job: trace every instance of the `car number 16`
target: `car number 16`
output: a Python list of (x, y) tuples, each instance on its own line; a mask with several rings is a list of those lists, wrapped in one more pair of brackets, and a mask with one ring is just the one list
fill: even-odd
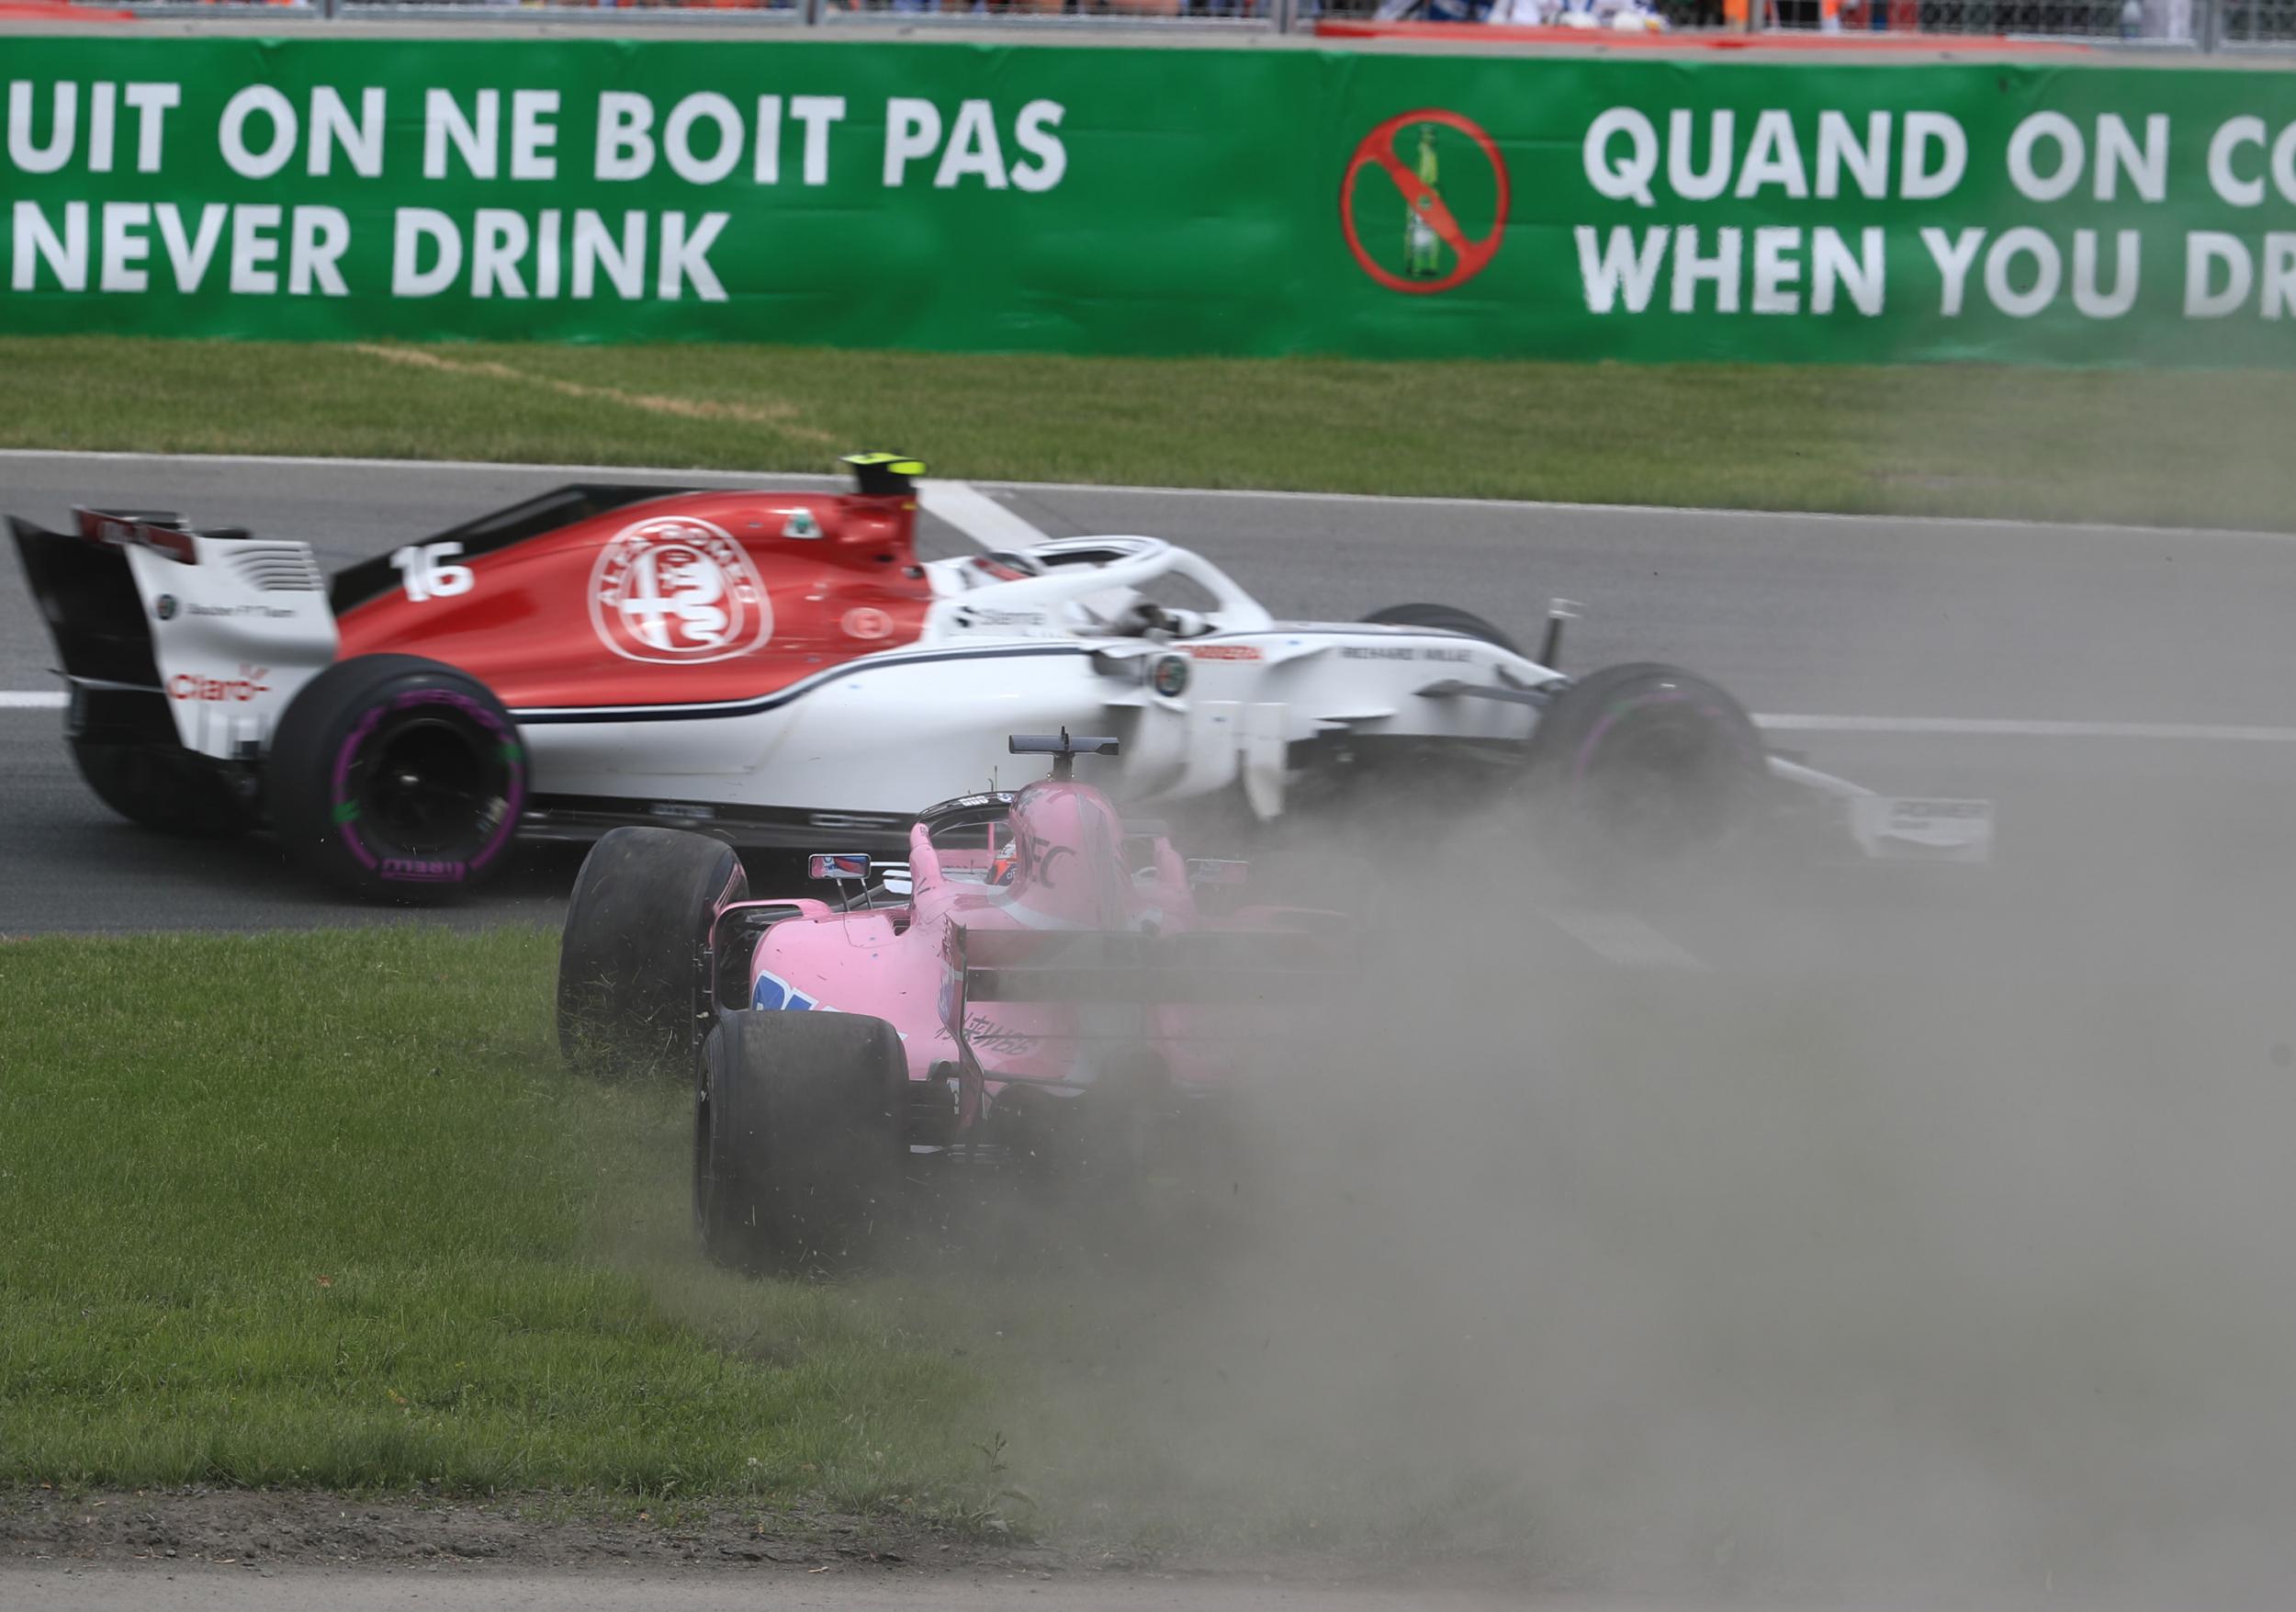
[(401, 547), (389, 556), (389, 563), (400, 572), (408, 600), (418, 604), (433, 597), (451, 597), (469, 592), (475, 581), (474, 573), (468, 567), (444, 563), (463, 553), (462, 544), (448, 542)]

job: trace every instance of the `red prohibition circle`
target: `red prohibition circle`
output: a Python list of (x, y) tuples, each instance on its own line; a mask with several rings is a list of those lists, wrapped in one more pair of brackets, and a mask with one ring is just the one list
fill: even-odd
[[(1364, 272), (1381, 286), (1405, 294), (1427, 295), (1456, 287), (1480, 273), (1498, 252), (1512, 195), (1507, 169), (1495, 143), (1480, 127), (1464, 116), (1446, 110), (1429, 108), (1403, 113), (1379, 123), (1359, 143), (1344, 175), (1340, 199), (1341, 222), (1348, 245)], [(1394, 139), (1407, 125), (1431, 123), (1456, 130), (1472, 141), (1492, 165), (1496, 185), (1496, 209), (1490, 233), (1480, 240), (1470, 240), (1441, 198), (1422, 192), (1418, 176), (1393, 151)], [(1406, 204), (1453, 250), (1457, 261), (1451, 273), (1434, 280), (1411, 280), (1378, 265), (1363, 244), (1355, 217), (1356, 181), (1367, 166), (1377, 166), (1395, 186)]]

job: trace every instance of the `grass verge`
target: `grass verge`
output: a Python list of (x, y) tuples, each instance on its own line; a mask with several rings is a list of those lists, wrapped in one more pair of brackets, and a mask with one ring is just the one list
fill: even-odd
[(820, 468), (837, 451), (895, 445), (951, 475), (985, 479), (1062, 480), (2260, 527), (2296, 525), (2296, 475), (2280, 439), (2296, 405), (2296, 373), (2062, 372), (1964, 366), (1908, 368), (1121, 359), (867, 353), (753, 346), (329, 346), (87, 338), (0, 339), (0, 443), (22, 447), (467, 458), (774, 470)]
[[(682, 1092), (577, 1080), (560, 1070), (546, 1020), (556, 941), (544, 930), (396, 926), (297, 935), (43, 937), (0, 946), (0, 1506), (46, 1484), (68, 1493), (217, 1486), (506, 1498), (527, 1521), (765, 1516), (800, 1535), (825, 1513), (989, 1539), (1039, 1536), (1132, 1557), (1344, 1545), (1365, 1552), (1517, 1532), (1504, 1486), (1477, 1484), (1442, 1441), (1398, 1451), (1380, 1419), (1332, 1415), (1335, 1388), (1301, 1394), (1293, 1336), (1271, 1353), (1272, 1326), (1327, 1326), (1320, 1309), (1275, 1323), (1257, 1300), (1262, 1274), (1190, 1243), (1149, 1264), (1033, 1233), (992, 1207), (972, 1254), (925, 1245), (905, 1272), (828, 1286), (740, 1279), (707, 1266), (691, 1248), (684, 1205), (688, 1111)], [(1355, 1308), (1352, 1284), (1325, 1270), (1303, 1280), (1342, 1314)]]
[(1062, 1236), (1026, 1199), (986, 1201), (967, 1252), (924, 1235), (906, 1271), (827, 1286), (738, 1279), (692, 1251), (684, 1211), (688, 1111), (682, 1092), (573, 1079), (560, 1070), (547, 1023), (555, 938), (543, 930), (396, 926), (287, 936), (46, 937), (0, 943), (0, 1496), (194, 1486), (505, 1497), (528, 1520), (761, 1516), (799, 1535), (825, 1514), (1147, 1558), (1293, 1548), (1367, 1552), (1519, 1534), (1511, 1490), (1479, 1479), (1437, 1436), (1400, 1448), (1386, 1417), (1332, 1414), (1351, 1398), (1379, 1403), (1385, 1352), (1302, 1384), (1299, 1350), (1357, 1307), (1348, 1265), (1292, 1273), (1317, 1299), (1271, 1316), (1260, 1266), (1188, 1240), (1145, 1259)]
[(464, 935), (426, 927), (296, 936), (31, 940), (0, 952), (0, 1482), (157, 1487), (194, 1482), (354, 1489), (552, 1490), (822, 1504), (844, 1511), (960, 1516), (977, 1511), (979, 1381), (944, 1347), (912, 1331), (889, 1284), (826, 1288), (741, 1280), (707, 1268), (687, 1250), (681, 1199), (686, 1113), (681, 1093), (602, 1087), (559, 1072), (546, 1025), (556, 938), (534, 930)]

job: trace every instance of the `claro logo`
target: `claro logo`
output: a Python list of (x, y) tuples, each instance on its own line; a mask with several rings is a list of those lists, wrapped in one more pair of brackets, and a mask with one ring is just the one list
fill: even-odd
[(180, 673), (169, 678), (165, 688), (170, 698), (183, 702), (219, 703), (247, 703), (271, 691), (265, 680), (269, 668), (242, 664), (237, 678), (219, 678)]

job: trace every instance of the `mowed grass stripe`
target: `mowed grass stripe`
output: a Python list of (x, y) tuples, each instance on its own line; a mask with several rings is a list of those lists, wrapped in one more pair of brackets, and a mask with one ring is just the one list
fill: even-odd
[(685, 1096), (576, 1081), (558, 1070), (546, 1020), (556, 937), (534, 929), (476, 934), (403, 927), (297, 936), (42, 939), (0, 945), (0, 1481), (139, 1486), (201, 1482), (365, 1488), (551, 1489), (820, 1500), (841, 1509), (963, 1507), (959, 1490), (978, 1466), (980, 1384), (941, 1347), (906, 1329), (892, 1286), (816, 1287), (744, 1280), (706, 1268), (690, 1251), (684, 1227)]
[(2211, 525), (2281, 530), (2296, 525), (2296, 473), (2281, 440), (2296, 405), (2296, 373), (2060, 372), (1965, 365), (1909, 367), (1563, 365), (1513, 362), (1376, 363), (1330, 359), (1125, 359), (862, 352), (738, 345), (363, 347), (73, 337), (0, 339), (0, 366), (21, 382), (0, 392), (0, 445), (126, 451), (298, 454), (819, 471), (832, 449), (897, 445), (948, 477)]

